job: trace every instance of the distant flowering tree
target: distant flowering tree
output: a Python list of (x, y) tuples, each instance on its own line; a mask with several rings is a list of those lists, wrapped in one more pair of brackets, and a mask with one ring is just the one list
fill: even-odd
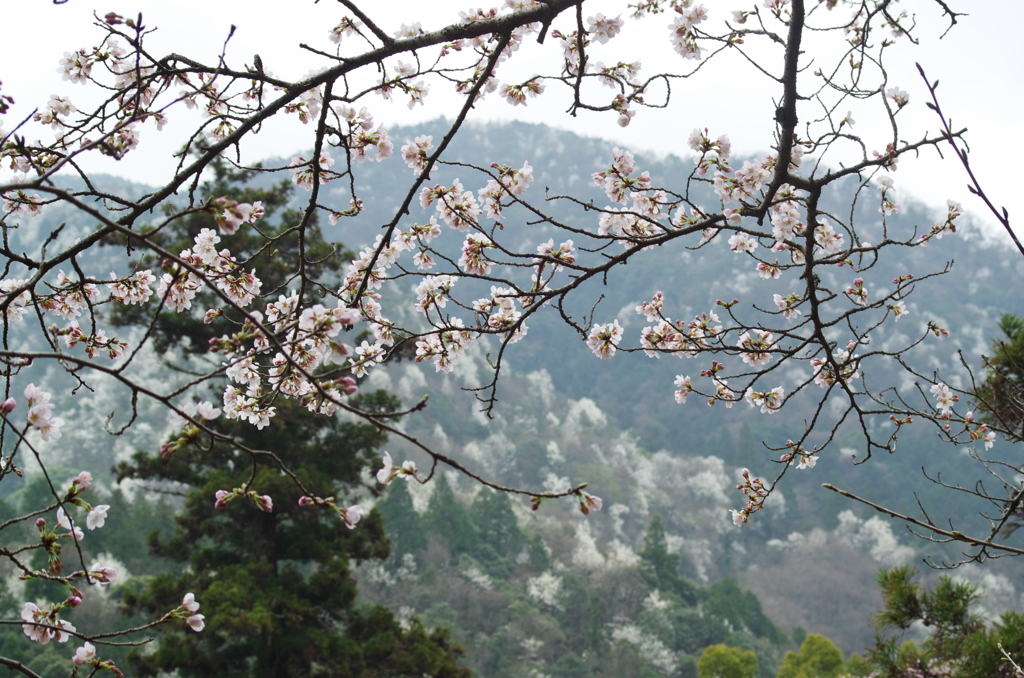
[[(602, 360), (630, 350), (683, 359), (689, 366), (659, 387), (686, 408), (696, 399), (726, 408), (745, 403), (770, 417), (805, 392), (818, 404), (785, 440), (764, 441), (774, 455), (773, 480), (743, 472), (745, 503), (731, 515), (741, 525), (766, 506), (787, 472), (810, 469), (842, 426), (862, 432), (864, 456), (893, 449), (901, 427), (931, 422), (950, 444), (974, 444), (1011, 431), (997, 422), (979, 423), (964, 406), (971, 396), (935, 375), (912, 374), (916, 389), (901, 391), (892, 371), (917, 349), (952, 333), (929, 319), (900, 346), (871, 342), (879, 328), (908, 318), (907, 297), (940, 271), (903, 271), (893, 280), (880, 280), (873, 265), (888, 254), (955, 234), (962, 207), (951, 199), (938, 223), (918, 233), (896, 232), (886, 220), (900, 209), (893, 177), (903, 156), (951, 143), (969, 171), (961, 136), (938, 110), (934, 82), (924, 83), (944, 129), (934, 136), (904, 129), (901, 112), (919, 99), (890, 80), (886, 65), (893, 44), (916, 41), (917, 23), (887, 0), (775, 0), (726, 12), (687, 0), (642, 0), (613, 17), (590, 12), (581, 0), (506, 0), (503, 6), (462, 12), (447, 25), (404, 24), (385, 31), (373, 9), (344, 0), (329, 29), (303, 46), (316, 68), (298, 81), (277, 77), (259, 56), (241, 63), (228, 44), (216, 63), (152, 53), (144, 17), (103, 16), (88, 47), (65, 52), (58, 65), (66, 87), (102, 93), (102, 103), (83, 111), (62, 91), (0, 136), (4, 276), (0, 283), (4, 375), (2, 480), (61, 434), (61, 405), (23, 375), (31, 364), (51, 363), (65, 370), (76, 389), (100, 374), (122, 386), (132, 399), (156, 402), (173, 413), (178, 435), (158, 450), (169, 465), (182, 455), (216, 446), (261, 469), (232, 487), (208, 488), (211, 508), (274, 514), (282, 504), (267, 488), (290, 482), (303, 508), (333, 516), (354, 529), (365, 511), (308, 487), (285, 448), (267, 449), (221, 425), (229, 419), (264, 432), (287, 405), (329, 417), (341, 411), (420, 448), (430, 462), (424, 471), (386, 457), (377, 480), (430, 480), (440, 463), (498, 490), (544, 499), (573, 495), (584, 515), (603, 506), (579, 484), (554, 493), (503, 487), (394, 427), (395, 411), (364, 410), (354, 398), (363, 376), (401, 354), (449, 373), (477, 342), (490, 343), (492, 378), (476, 394), (488, 414), (495, 407), (506, 348), (526, 339), (533, 315), (558, 314)], [(431, 173), (452, 164), (448, 150), (477, 100), (497, 94), (513, 106), (529, 106), (535, 98), (564, 95), (573, 116), (582, 110), (606, 113), (620, 126), (642, 119), (645, 107), (693, 106), (678, 92), (722, 52), (744, 56), (752, 77), (768, 76), (776, 88), (772, 152), (734, 168), (728, 131), (697, 125), (688, 140), (694, 167), (686, 177), (652, 177), (628, 150), (616, 148), (591, 177), (607, 202), (539, 193), (530, 164), (459, 165), (460, 178), (439, 184)], [(650, 324), (628, 339), (621, 321), (595, 303), (574, 312), (583, 282), (600, 279), (652, 247), (674, 243), (695, 250), (727, 246), (764, 280), (790, 281), (786, 296), (754, 288), (687, 319), (674, 311), (686, 302), (684, 290), (661, 289), (635, 307)], [(443, 87), (463, 97), (445, 136), (406, 139), (398, 152), (411, 171), (402, 201), (337, 277), (338, 253), (313, 237), (319, 216), (335, 223), (361, 213), (360, 163), (389, 161), (398, 142), (372, 115), (381, 98), (423, 107)], [(39, 541), (0, 550), (25, 576), (52, 579), (68, 586), (68, 600), (47, 609), (26, 607), (25, 632), (37, 641), (78, 637), (59, 617), (79, 581), (111, 579), (103, 568), (66, 573), (58, 558), (61, 546), (82, 539), (71, 505), (82, 508), (87, 527), (101, 527), (106, 513), (84, 503), (82, 482), (64, 488), (52, 483), (38, 510), (1, 525), (0, 529), (39, 517)], [(273, 173), (303, 191), (302, 210), (271, 223), (265, 202), (197, 192), (201, 178), (276, 117), (290, 123), (310, 150), (277, 167), (235, 169)], [(116, 163), (155, 134), (172, 134), (177, 122), (184, 148), (164, 183), (139, 198), (109, 194), (96, 187), (82, 161), (103, 156)], [(183, 383), (153, 388), (137, 375), (143, 349), (169, 350), (203, 336), (199, 324), (218, 328), (205, 345), (214, 358), (191, 371)], [(646, 67), (616, 50), (616, 39), (634, 21), (667, 38), (679, 59)], [(72, 238), (28, 228), (41, 212), (57, 208), (72, 211), (94, 226)], [(536, 243), (506, 237), (506, 209), (527, 209), (546, 230)], [(917, 522), (934, 535), (972, 544), (968, 560), (1011, 546), (949, 530), (927, 518)], [(523, 78), (515, 69), (531, 39), (549, 51), (541, 72)], [(848, 105), (892, 130), (884, 139), (861, 138)], [(840, 212), (825, 205), (825, 191), (847, 179), (860, 185)], [(574, 206), (591, 222), (572, 226), (550, 216), (546, 200)], [(120, 242), (125, 255), (105, 251), (111, 269), (91, 270), (82, 261), (106, 242)], [(167, 236), (200, 213), (214, 219), (181, 242)], [(45, 549), (51, 569), (36, 572), (21, 560), (22, 549)], [(833, 51), (810, 49), (803, 40), (810, 32), (825, 33)], [(944, 0), (922, 1), (954, 24), (959, 16)], [(185, 602), (152, 623), (196, 617)], [(75, 659), (102, 663), (98, 636)], [(331, 183), (347, 187), (341, 202), (321, 189)], [(742, 75), (713, 84), (723, 97)], [(117, 335), (126, 318), (146, 331)], [(195, 397), (216, 383), (217, 403)], [(72, 189), (58, 177), (71, 174), (81, 180)], [(836, 270), (849, 281), (829, 286)]]

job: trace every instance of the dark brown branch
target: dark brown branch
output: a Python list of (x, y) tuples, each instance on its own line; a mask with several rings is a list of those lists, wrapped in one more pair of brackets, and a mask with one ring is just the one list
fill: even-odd
[(843, 496), (860, 502), (880, 512), (905, 522), (925, 529), (946, 538), (946, 541), (960, 541), (986, 549), (993, 549), (1017, 555), (1024, 555), (1024, 549), (1018, 548), (984, 539), (975, 538), (955, 530), (947, 530), (939, 527), (930, 522), (922, 521), (876, 504), (868, 500), (836, 487), (830, 484), (826, 483), (821, 486)]

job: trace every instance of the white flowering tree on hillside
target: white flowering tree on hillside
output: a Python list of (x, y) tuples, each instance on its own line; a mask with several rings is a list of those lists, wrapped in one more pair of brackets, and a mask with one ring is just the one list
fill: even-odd
[[(894, 43), (917, 40), (913, 15), (890, 0), (776, 0), (710, 9), (692, 0), (642, 0), (606, 17), (581, 0), (507, 0), (503, 6), (406, 23), (396, 32), (384, 29), (377, 8), (341, 0), (328, 31), (312, 30), (304, 49), (314, 68), (295, 82), (273, 75), (274, 64), (233, 54), (229, 39), (216, 63), (202, 63), (183, 53), (154, 54), (144, 17), (99, 16), (85, 48), (65, 52), (59, 63), (65, 86), (31, 116), (0, 129), (5, 271), (0, 283), (5, 385), (2, 480), (61, 435), (61, 394), (46, 393), (24, 376), (32, 365), (55, 363), (80, 387), (102, 374), (128, 392), (132, 403), (155, 403), (173, 415), (177, 431), (170, 441), (152, 440), (165, 456), (215, 439), (291, 478), (309, 510), (337, 511), (342, 527), (356, 528), (363, 509), (312, 494), (290, 470), (288, 451), (255, 449), (211, 426), (221, 416), (262, 429), (289, 398), (326, 417), (343, 410), (421, 448), (432, 463), (424, 470), (384, 455), (377, 481), (428, 480), (444, 464), (499, 490), (542, 499), (572, 496), (584, 514), (602, 507), (580, 484), (556, 493), (500, 486), (394, 427), (394, 412), (363, 411), (350, 400), (366, 374), (400, 353), (449, 373), (473, 343), (489, 343), (491, 379), (475, 393), (486, 413), (498, 407), (505, 350), (528, 336), (532, 317), (552, 313), (577, 331), (599, 360), (630, 350), (671, 360), (677, 377), (656, 387), (683, 407), (756, 408), (768, 418), (805, 394), (817, 404), (810, 419), (793, 422), (789, 440), (767, 440), (763, 478), (745, 470), (733, 519), (740, 526), (770, 504), (772, 492), (787, 474), (811, 468), (841, 426), (861, 431), (864, 457), (893, 448), (902, 427), (933, 424), (948, 443), (991, 445), (1002, 428), (969, 412), (970, 392), (951, 387), (936, 374), (909, 374), (916, 388), (900, 391), (892, 366), (907, 370), (913, 350), (946, 340), (952, 329), (908, 314), (907, 297), (943, 271), (906, 271), (893, 280), (879, 280), (873, 266), (889, 254), (953, 236), (962, 207), (951, 199), (940, 222), (916, 232), (891, 229), (886, 219), (900, 210), (894, 176), (904, 156), (961, 143), (963, 132), (943, 124), (937, 134), (902, 127), (901, 112), (934, 83), (891, 82), (885, 63)], [(431, 177), (450, 165), (446, 153), (479, 99), (500, 96), (513, 106), (528, 106), (538, 97), (563, 97), (572, 116), (588, 110), (624, 125), (641, 124), (650, 107), (679, 107), (679, 123), (695, 128), (688, 141), (694, 169), (685, 177), (650, 176), (627, 149), (614, 148), (592, 177), (607, 201), (548, 195), (532, 184), (531, 164), (458, 166), (459, 180), (439, 184)], [(583, 284), (667, 244), (687, 249), (729, 248), (764, 280), (788, 280), (790, 293), (730, 295), (693, 318), (675, 315), (686, 292), (665, 288), (635, 305), (648, 324), (634, 337), (594, 299), (574, 311)], [(687, 89), (706, 63), (730, 54), (743, 56), (753, 78), (768, 78), (775, 88), (772, 152), (735, 168), (728, 133), (686, 106)], [(273, 117), (285, 120), (308, 151), (277, 167), (250, 168), (288, 178), (305, 193), (301, 213), (278, 229), (264, 223), (264, 205), (198, 192), (202, 174), (219, 162), (238, 163), (239, 152)], [(37, 510), (0, 525), (3, 530), (38, 517), (40, 540), (0, 549), (22, 574), (77, 585), (114, 576), (101, 567), (64, 569), (55, 561), (59, 543), (75, 547), (83, 535), (77, 522), (101, 528), (106, 509), (86, 502), (89, 477), (82, 474), (66, 488), (53, 482)], [(321, 217), (335, 223), (358, 216), (372, 197), (356, 191), (362, 162), (406, 163), (404, 198), (337, 279), (319, 275), (323, 269), (303, 238)], [(209, 342), (218, 358), (181, 385), (156, 387), (133, 373), (159, 324), (177, 316), (228, 328)], [(83, 160), (103, 155), (112, 163), (193, 121), (164, 183), (145, 195), (131, 198), (102, 191), (83, 168)], [(426, 107), (439, 90), (455, 90), (462, 100), (443, 136), (392, 139), (373, 113), (391, 101)], [(75, 662), (106, 668), (93, 643), (60, 618), (61, 609), (77, 604), (75, 595), (46, 609), (25, 604), (24, 631), (38, 642), (81, 637)], [(1021, 550), (993, 541), (1016, 504), (1007, 502), (987, 535), (964, 535), (928, 518), (917, 522), (928, 535), (965, 541), (968, 559)], [(635, 21), (672, 43), (677, 59), (652, 65), (616, 50), (616, 38)], [(85, 217), (94, 227), (69, 239), (61, 231), (33, 232), (38, 214), (59, 209)], [(288, 276), (270, 287), (252, 262), (290, 238)], [(187, 249), (171, 251), (162, 237), (195, 213), (214, 215), (218, 227), (191, 233)], [(254, 510), (273, 511), (273, 499), (253, 483), (220, 490), (209, 502), (250, 501)], [(505, 215), (514, 205), (551, 236), (520, 248)], [(876, 331), (893, 323), (916, 324), (909, 341), (883, 350), (871, 342)], [(538, 74), (523, 78), (518, 56), (526, 43), (543, 43), (549, 57)], [(197, 631), (204, 626), (195, 599), (184, 591), (182, 605), (154, 623), (179, 618)], [(90, 270), (83, 262), (111, 240), (122, 244), (114, 269)], [(825, 208), (823, 195), (840, 181), (859, 185), (842, 212)], [(852, 107), (891, 130), (883, 140), (858, 137)], [(127, 338), (109, 320), (129, 306), (145, 329)], [(548, 213), (551, 202), (574, 205), (586, 226), (563, 223)], [(52, 555), (49, 572), (28, 567), (22, 554), (38, 548)], [(80, 110), (71, 103), (77, 89), (102, 93), (101, 104)], [(959, 13), (943, 0), (919, 1), (940, 9), (954, 32)], [(191, 394), (217, 383), (221, 402), (198, 402)], [(339, 204), (322, 187), (344, 185), (347, 200)], [(260, 241), (243, 256), (236, 245), (242, 236)], [(826, 51), (806, 47), (817, 34), (828, 35)], [(715, 192), (712, 202), (699, 198), (705, 185)], [(863, 224), (863, 205), (879, 218)], [(827, 285), (837, 269), (847, 282)], [(144, 254), (159, 265), (137, 267)]]

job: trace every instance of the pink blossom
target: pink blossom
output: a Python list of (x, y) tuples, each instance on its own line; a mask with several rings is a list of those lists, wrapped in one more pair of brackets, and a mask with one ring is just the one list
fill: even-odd
[(581, 490), (578, 495), (581, 513), (588, 516), (590, 512), (600, 511), (603, 507), (603, 500), (599, 497), (593, 496)]
[(382, 455), (382, 468), (377, 471), (376, 476), (377, 481), (384, 485), (388, 485), (396, 478), (402, 478), (407, 481), (415, 477), (417, 469), (415, 464), (412, 460), (408, 460), (403, 463), (401, 467), (394, 467), (390, 454), (386, 450)]
[(384, 485), (389, 485), (395, 476), (392, 458), (388, 452), (384, 451), (382, 455), (383, 467), (377, 471), (376, 476), (378, 482)]
[(931, 393), (935, 396), (937, 407), (943, 415), (947, 415), (952, 412), (953, 404), (959, 401), (959, 397), (944, 383), (938, 382), (930, 388)]
[(359, 505), (353, 505), (346, 509), (339, 509), (340, 512), (348, 529), (354, 529), (362, 517), (364, 512), (362, 507)]
[(113, 582), (116, 578), (117, 574), (116, 568), (100, 566), (99, 563), (93, 563), (88, 574), (93, 581), (90, 583), (97, 584), (104, 584)]
[(749, 364), (754, 367), (758, 367), (768, 363), (771, 358), (771, 349), (773, 345), (773, 333), (757, 329), (752, 329), (753, 337), (750, 332), (744, 332), (739, 338), (740, 354), (743, 362)]
[(429, 152), (433, 147), (431, 135), (421, 135), (416, 137), (413, 141), (407, 142), (401, 149), (402, 157), (408, 166), (413, 169), (414, 173), (418, 175), (426, 168), (426, 164)]
[(617, 345), (621, 341), (623, 334), (623, 329), (616, 319), (611, 323), (595, 325), (592, 329), (588, 338), (587, 343), (592, 350), (594, 354), (603, 359), (608, 359), (615, 355)]
[(204, 630), (205, 626), (205, 616), (202, 614), (193, 614), (186, 618), (186, 624), (194, 631), (198, 633)]
[(26, 623), (22, 625), (24, 634), (32, 640), (41, 644), (47, 644), (52, 638), (62, 643), (66, 642), (69, 638), (69, 632), (75, 632), (76, 628), (68, 622), (57, 617), (59, 607), (53, 607), (48, 611), (43, 611), (34, 604), (27, 601), (22, 608), (21, 617)]
[(183, 598), (181, 607), (191, 613), (197, 612), (201, 605), (196, 601), (193, 593), (189, 592)]
[(674, 395), (676, 403), (684, 404), (689, 393), (692, 391), (691, 380), (689, 376), (682, 376), (680, 375), (676, 377), (674, 384), (677, 388)]
[(88, 663), (97, 657), (94, 645), (86, 641), (82, 646), (77, 649), (72, 659), (73, 663), (76, 665), (80, 665)]
[(606, 18), (603, 14), (599, 13), (588, 19), (588, 30), (595, 41), (602, 44), (606, 43), (620, 31), (624, 23), (621, 17), (611, 18)]

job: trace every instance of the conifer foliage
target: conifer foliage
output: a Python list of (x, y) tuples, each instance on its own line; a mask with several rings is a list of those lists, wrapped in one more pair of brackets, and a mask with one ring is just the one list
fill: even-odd
[[(296, 401), (285, 401), (264, 429), (221, 418), (207, 435), (188, 425), (158, 452), (140, 452), (117, 469), (119, 479), (135, 479), (149, 486), (176, 488), (186, 496), (170, 539), (151, 538), (152, 553), (179, 564), (174, 573), (159, 575), (132, 587), (125, 597), (129, 610), (154, 615), (176, 606), (183, 590), (192, 592), (206, 620), (202, 634), (183, 626), (163, 633), (155, 651), (134, 653), (130, 659), (141, 676), (176, 671), (183, 677), (428, 676), (455, 678), (469, 674), (456, 663), (461, 653), (443, 629), (429, 632), (415, 619), (402, 626), (386, 608), (358, 608), (353, 563), (387, 557), (390, 549), (379, 513), (374, 511), (358, 520), (358, 529), (342, 528), (334, 512), (307, 505), (303, 496), (334, 497), (340, 503), (362, 489), (365, 470), (377, 464), (385, 435), (370, 424), (349, 422), (311, 411)], [(187, 337), (184, 346), (203, 352), (210, 339), (245, 320), (228, 316), (210, 324), (177, 315), (162, 315), (154, 330), (159, 340), (174, 344), (177, 337)], [(240, 200), (263, 200), (271, 216), (287, 197), (287, 192), (256, 191), (237, 184), (246, 178), (219, 165), (215, 184), (205, 189)], [(181, 228), (162, 234), (169, 246), (213, 224), (214, 215), (202, 212), (180, 222)], [(354, 402), (369, 412), (394, 411), (400, 405), (383, 391), (360, 394)], [(333, 252), (314, 229), (305, 235), (309, 250), (324, 255)], [(235, 445), (225, 444), (217, 435), (229, 436), (258, 452), (250, 458), (240, 458)], [(283, 287), (290, 283), (285, 270), (268, 257), (266, 269), (279, 273), (273, 284)], [(287, 451), (290, 469), (285, 473), (270, 451)], [(278, 238), (278, 251), (296, 247), (296, 239)], [(218, 492), (235, 491), (234, 498), (221, 502)], [(128, 324), (133, 318), (125, 313), (118, 321)], [(317, 264), (329, 271), (330, 258)]]

